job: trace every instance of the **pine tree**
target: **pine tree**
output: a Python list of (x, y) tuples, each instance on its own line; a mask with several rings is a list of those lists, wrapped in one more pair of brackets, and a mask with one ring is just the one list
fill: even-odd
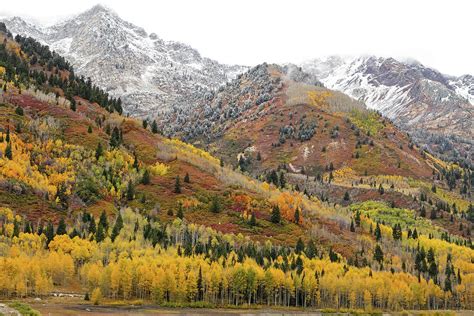
[(128, 201), (130, 201), (134, 199), (135, 192), (133, 184), (131, 180), (130, 179), (127, 186), (127, 190), (126, 197)]
[(76, 102), (74, 98), (71, 98), (70, 103), (70, 108), (72, 111), (76, 111)]
[(66, 228), (66, 224), (64, 219), (65, 218), (61, 217), (56, 231), (56, 235), (63, 235), (67, 234)]
[(176, 216), (181, 219), (185, 218), (184, 217), (183, 207), (181, 203), (179, 203), (178, 206), (177, 214)]
[(158, 132), (158, 126), (156, 120), (153, 120), (152, 125), (152, 133), (157, 134)]
[(92, 217), (90, 220), (88, 230), (89, 234), (95, 234), (96, 232), (96, 226), (95, 219)]
[(303, 240), (300, 238), (302, 237), (298, 238), (295, 248), (295, 252), (298, 254), (301, 254), (302, 251), (304, 251), (305, 247)]
[(99, 225), (102, 225), (105, 231), (105, 234), (108, 230), (109, 225), (108, 222), (107, 216), (104, 210), (101, 214), (100, 218), (99, 219)]
[(13, 227), (13, 235), (11, 236), (16, 237), (18, 237), (20, 232), (20, 223), (16, 220), (18, 219), (14, 218)]
[(190, 183), (190, 179), (188, 171), (185, 175), (184, 180), (185, 183)]
[(350, 200), (350, 196), (348, 191), (346, 191), (344, 195), (344, 201), (349, 201)]
[(284, 174), (285, 173), (280, 173), (279, 181), (280, 187), (281, 188), (285, 188), (286, 184), (286, 180)]
[(383, 195), (384, 193), (384, 189), (381, 183), (379, 186), (379, 189), (378, 190), (380, 195)]
[(121, 134), (119, 129), (115, 126), (112, 131), (112, 134), (110, 139), (110, 143), (109, 143), (111, 148), (116, 148), (120, 146), (121, 142)]
[(20, 116), (24, 116), (24, 111), (22, 107), (18, 106), (17, 106), (15, 110), (15, 113)]
[(300, 213), (299, 208), (296, 208), (294, 215), (294, 220), (296, 224), (299, 224), (300, 220)]
[(176, 176), (175, 181), (174, 193), (179, 194), (181, 193), (181, 189), (180, 178), (179, 176)]
[(401, 240), (402, 236), (402, 232), (401, 225), (399, 224), (395, 224), (392, 229), (392, 235), (395, 241), (396, 240)]
[(145, 169), (142, 177), (141, 182), (142, 184), (146, 185), (150, 184), (150, 173), (148, 169)]
[(120, 211), (119, 211), (115, 224), (113, 228), (111, 236), (111, 240), (114, 241), (119, 234), (121, 230), (123, 227), (123, 220)]
[(219, 200), (217, 196), (214, 196), (211, 201), (210, 210), (213, 213), (219, 213), (221, 209), (220, 201)]
[(416, 229), (415, 227), (412, 234), (412, 238), (415, 239), (419, 238), (418, 237), (418, 234)]
[(95, 156), (97, 161), (102, 156), (104, 151), (103, 150), (102, 144), (100, 141), (97, 146)]
[(375, 260), (381, 264), (382, 264), (384, 257), (383, 251), (382, 251), (381, 247), (377, 244), (374, 251), (374, 260)]
[(144, 129), (147, 129), (148, 125), (148, 121), (149, 120), (146, 119), (142, 120), (142, 125)]
[(252, 213), (250, 219), (249, 223), (251, 226), (255, 226), (257, 225), (256, 218), (254, 213)]
[(47, 241), (47, 246), (54, 238), (55, 234), (53, 225), (51, 221), (49, 221), (46, 229), (45, 234)]
[(138, 159), (136, 153), (134, 153), (134, 155), (133, 168), (137, 171), (139, 171), (139, 164)]
[(315, 245), (313, 240), (311, 239), (308, 243), (305, 252), (306, 256), (310, 259), (312, 259), (316, 257), (317, 253)]
[(424, 205), (422, 205), (420, 209), (420, 216), (425, 217), (426, 217), (426, 211)]
[(88, 128), (88, 132), (90, 135), (93, 131), (92, 128), (93, 127), (89, 125)]
[(14, 159), (13, 158), (11, 143), (9, 142), (8, 142), (6, 147), (5, 150), (5, 156), (10, 160)]
[(355, 223), (357, 227), (360, 227), (361, 221), (361, 214), (359, 210), (357, 210), (355, 214)]
[(257, 154), (257, 159), (256, 157), (257, 161), (261, 161), (262, 157), (261, 159), (261, 154), (259, 151)]
[(197, 289), (198, 293), (197, 300), (202, 302), (204, 294), (203, 289), (203, 279), (201, 266), (200, 265), (199, 270), (197, 282)]
[(355, 229), (354, 222), (351, 218), (350, 230), (351, 232), (355, 232)]
[(377, 241), (380, 241), (382, 237), (381, 235), (381, 231), (379, 223), (377, 223), (375, 230), (375, 236)]
[(95, 238), (97, 242), (102, 242), (105, 238), (105, 229), (102, 223), (100, 221), (97, 228), (97, 230)]
[(281, 216), (279, 207), (278, 205), (274, 205), (272, 209), (271, 219), (272, 223), (279, 224), (281, 220)]
[(10, 129), (8, 125), (7, 128), (5, 140), (7, 143), (10, 143), (11, 138), (10, 137)]

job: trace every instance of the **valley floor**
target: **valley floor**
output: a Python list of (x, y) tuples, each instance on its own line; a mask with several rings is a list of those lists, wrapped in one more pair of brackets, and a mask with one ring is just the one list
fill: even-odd
[[(361, 310), (356, 313), (345, 311), (337, 312), (334, 310), (317, 310), (297, 308), (271, 308), (265, 307), (247, 308), (220, 308), (216, 309), (208, 308), (179, 308), (163, 307), (153, 304), (127, 305), (123, 305), (123, 301), (116, 302), (114, 301), (107, 302), (102, 305), (95, 305), (86, 303), (81, 299), (76, 297), (72, 298), (66, 297), (60, 298), (53, 298), (42, 300), (26, 300), (25, 303), (42, 315), (56, 316), (63, 315), (86, 315), (90, 316), (103, 315), (132, 315), (136, 316), (145, 315), (191, 315), (195, 316), (206, 315), (234, 315), (256, 316), (299, 315), (297, 316), (312, 315), (316, 316), (323, 315), (381, 315), (385, 316), (394, 315), (455, 315), (464, 316), (473, 315), (473, 311), (414, 311), (392, 312), (377, 312), (364, 314)], [(14, 313), (17, 311), (9, 307), (10, 302), (2, 302), (0, 305), (0, 312), (4, 315), (22, 315)]]

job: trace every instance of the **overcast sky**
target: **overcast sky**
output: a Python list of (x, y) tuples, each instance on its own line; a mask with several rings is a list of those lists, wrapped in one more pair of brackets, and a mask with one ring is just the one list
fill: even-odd
[(76, 1), (54, 0), (23, 0), (19, 1), (8, 1), (8, 5), (1, 5), (0, 15), (16, 15), (32, 18), (42, 22), (50, 23), (84, 11), (96, 4), (100, 3), (114, 10), (124, 19), (144, 28), (149, 33), (154, 32), (164, 39), (181, 41), (198, 49), (202, 55), (224, 63), (254, 65), (263, 62), (298, 62), (309, 59), (333, 54), (346, 55), (369, 54), (402, 58), (413, 58), (444, 73), (455, 75), (474, 74), (474, 1), (399, 0), (395, 1), (369, 0), (280, 1), (246, 0), (188, 0), (171, 0), (167, 1), (151, 0), (86, 0)]

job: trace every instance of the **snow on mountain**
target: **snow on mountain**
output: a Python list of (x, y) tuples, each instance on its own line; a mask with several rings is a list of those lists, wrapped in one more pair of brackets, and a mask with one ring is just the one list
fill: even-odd
[(144, 29), (123, 20), (114, 12), (102, 6), (98, 5), (74, 17), (48, 27), (42, 27), (15, 17), (4, 20), (7, 27), (12, 33), (33, 37), (64, 56), (72, 63), (77, 73), (92, 78), (94, 82), (113, 95), (122, 97), (125, 111), (133, 115), (142, 116), (149, 116), (184, 101), (189, 95), (215, 89), (245, 70), (245, 67), (224, 65), (200, 55), (198, 51), (187, 45), (177, 42), (161, 40), (155, 33), (148, 34)]
[(328, 88), (341, 91), (356, 99), (364, 102), (368, 107), (379, 111), (415, 137), (416, 140), (439, 152), (448, 151), (452, 148), (456, 148), (456, 155), (474, 155), (474, 149), (474, 77), (470, 75), (455, 77), (445, 75), (416, 61), (399, 61), (393, 58), (386, 58), (371, 56), (345, 57), (334, 56), (311, 60), (300, 64), (303, 70), (314, 75)]

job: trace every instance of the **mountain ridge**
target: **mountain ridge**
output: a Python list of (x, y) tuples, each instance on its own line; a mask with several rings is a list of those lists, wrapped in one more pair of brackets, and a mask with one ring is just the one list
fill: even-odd
[(79, 74), (90, 77), (100, 86), (113, 95), (123, 97), (125, 111), (135, 116), (148, 116), (173, 104), (178, 103), (197, 90), (212, 90), (242, 71), (246, 67), (225, 65), (200, 55), (198, 51), (186, 44), (174, 41), (164, 41), (154, 33), (148, 34), (144, 29), (122, 19), (114, 12), (98, 4), (89, 10), (51, 26), (38, 27), (17, 17), (3, 20), (11, 32), (25, 36), (32, 36), (70, 60)]

